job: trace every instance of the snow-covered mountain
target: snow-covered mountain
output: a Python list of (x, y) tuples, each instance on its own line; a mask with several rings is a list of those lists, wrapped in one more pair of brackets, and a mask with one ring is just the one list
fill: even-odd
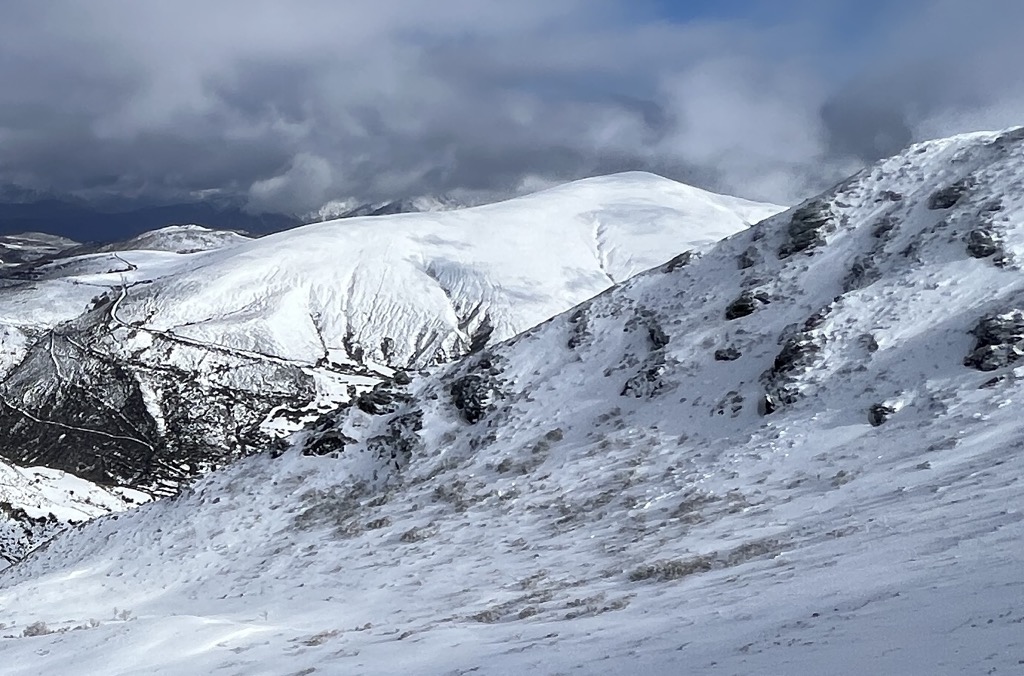
[(181, 496), (67, 532), (0, 578), (0, 620), (14, 639), (0, 643), (10, 673), (516, 673), (1015, 673), (1023, 660), (1024, 458), (1018, 405), (1024, 397), (1024, 192), (1024, 130), (926, 142), (864, 171), (836, 189), (725, 240), (703, 256), (677, 257), (533, 329), (421, 376), (389, 382), (297, 435), (293, 448), (255, 456), (206, 477)]
[(18, 463), (66, 470), (100, 484), (133, 486), (159, 494), (173, 494), (180, 482), (229, 461), (368, 388), (398, 369), (413, 369), (449, 360), (536, 324), (673, 255), (677, 250), (702, 249), (781, 208), (709, 193), (648, 174), (633, 173), (588, 180), (500, 204), (452, 212), (355, 219), (316, 224), (257, 239), (190, 226), (164, 228), (118, 245), (40, 261), (8, 271), (0, 289), (0, 327), (4, 332), (0, 389), (0, 425), (6, 430), (2, 455)]
[(77, 242), (66, 238), (42, 233), (27, 232), (16, 235), (0, 235), (0, 266), (16, 265), (34, 261), (47, 257), (53, 256), (77, 246)]
[(649, 174), (633, 173), (586, 180), (507, 202), (458, 211), (332, 221), (276, 234), (204, 258), (188, 270), (128, 293), (117, 309), (124, 322), (172, 332), (188, 339), (309, 363), (331, 358), (336, 350), (346, 360), (365, 358), (394, 367), (418, 367), (450, 359), (467, 351), (474, 341), (505, 339), (649, 267), (665, 262), (677, 250), (702, 249), (781, 209), (772, 206), (716, 195)]
[(138, 250), (167, 252), (185, 254), (226, 248), (251, 240), (251, 238), (239, 232), (228, 230), (218, 230), (194, 224), (185, 224), (181, 225), (171, 225), (144, 233), (123, 242), (103, 245), (93, 248), (94, 252), (113, 252)]

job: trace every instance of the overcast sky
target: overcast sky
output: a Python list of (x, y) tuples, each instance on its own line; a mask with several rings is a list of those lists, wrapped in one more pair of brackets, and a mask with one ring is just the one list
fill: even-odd
[(112, 196), (174, 202), (211, 194), (234, 198), (253, 211), (304, 213), (343, 196), (371, 200), (455, 191), (507, 193), (545, 186), (551, 182), (628, 169), (646, 169), (714, 190), (781, 203), (794, 202), (916, 139), (1024, 123), (1024, 2), (1015, 0), (803, 0), (775, 2), (748, 0), (267, 0), (4, 0), (0, 5), (0, 184), (96, 199)]

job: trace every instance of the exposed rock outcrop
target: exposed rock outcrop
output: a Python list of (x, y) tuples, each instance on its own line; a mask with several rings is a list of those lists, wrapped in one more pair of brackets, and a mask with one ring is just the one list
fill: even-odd
[(982, 371), (992, 371), (1014, 364), (1024, 356), (1024, 313), (1020, 310), (1013, 310), (1008, 312), (983, 318), (971, 332), (977, 338), (973, 350), (964, 360), (964, 365)]

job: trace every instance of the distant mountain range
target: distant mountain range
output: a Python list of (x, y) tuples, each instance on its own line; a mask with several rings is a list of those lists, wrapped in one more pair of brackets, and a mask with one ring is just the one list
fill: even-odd
[(121, 200), (101, 204), (69, 198), (60, 198), (18, 190), (0, 190), (0, 237), (30, 233), (45, 233), (77, 242), (109, 244), (171, 225), (193, 224), (220, 230), (235, 230), (257, 236), (288, 229), (306, 223), (357, 217), (449, 210), (479, 205), (479, 201), (468, 201), (449, 196), (425, 196), (373, 202), (361, 202), (357, 200), (333, 200), (314, 212), (299, 216), (271, 213), (252, 213), (235, 204), (220, 200), (199, 201), (154, 205)]

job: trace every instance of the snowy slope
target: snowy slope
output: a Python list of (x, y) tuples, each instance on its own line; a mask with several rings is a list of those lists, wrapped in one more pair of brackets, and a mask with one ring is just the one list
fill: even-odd
[(44, 467), (21, 468), (0, 462), (0, 570), (23, 558), (31, 549), (71, 524), (78, 524), (100, 516), (123, 511), (149, 500), (147, 495), (128, 489), (104, 489), (65, 472)]
[(25, 351), (14, 348), (28, 343), (56, 325), (75, 319), (95, 306), (95, 299), (106, 293), (113, 294), (126, 285), (148, 284), (159, 278), (194, 267), (197, 252), (228, 248), (250, 239), (232, 231), (218, 231), (194, 225), (182, 225), (158, 229), (121, 243), (90, 247), (47, 235), (32, 234), (6, 237), (33, 252), (27, 259), (0, 270), (0, 327), (10, 336), (21, 336), (4, 340), (5, 354), (0, 360), (0, 374), (5, 374), (24, 358)]
[(702, 249), (781, 209), (710, 193), (649, 174), (629, 173), (580, 181), (508, 202), (457, 211), (336, 220), (278, 233), (229, 250), (213, 253), (190, 271), (131, 293), (119, 307), (121, 319), (201, 341), (314, 364), (334, 349), (397, 367), (427, 365), (464, 353), (477, 335), (503, 340), (685, 250)]
[(509, 341), (411, 381), (386, 385), (302, 433), (291, 451), (252, 457), (200, 481), (188, 493), (62, 536), (0, 578), (0, 620), (11, 639), (0, 643), (10, 674), (548, 673), (901, 674), (1018, 673), (1024, 658), (1024, 528), (1020, 404), (1024, 396), (1024, 191), (1024, 131), (926, 142), (872, 168), (819, 198), (728, 239), (705, 255), (659, 267)]
[[(0, 322), (7, 331), (17, 331), (30, 336), (37, 336), (59, 324), (76, 319), (95, 306), (94, 299), (106, 293), (114, 294), (125, 284), (147, 284), (163, 276), (188, 268), (191, 256), (162, 251), (125, 251), (83, 254), (50, 260), (12, 271), (0, 279)], [(7, 359), (0, 363), (0, 373), (5, 372), (17, 365), (24, 352), (15, 358)]]
[(43, 233), (35, 233), (29, 232), (16, 235), (0, 235), (0, 266), (15, 265), (55, 255), (77, 246), (77, 243), (69, 239)]
[(172, 493), (181, 481), (232, 460), (369, 387), (398, 368), (416, 368), (448, 360), (536, 324), (683, 249), (702, 249), (780, 208), (716, 195), (648, 174), (634, 173), (587, 180), (500, 204), (452, 212), (343, 220), (311, 225), (254, 240), (192, 227), (169, 228), (142, 236), (114, 251), (62, 258), (29, 268), (0, 293), (0, 323), (5, 331), (0, 398), (0, 425), (7, 429), (4, 456), (17, 462), (65, 469), (100, 484), (130, 485), (161, 494)]
[(252, 238), (238, 232), (227, 230), (217, 230), (194, 224), (173, 225), (144, 233), (126, 241), (97, 247), (97, 251), (128, 251), (133, 250), (164, 251), (182, 254), (226, 248), (248, 241)]

